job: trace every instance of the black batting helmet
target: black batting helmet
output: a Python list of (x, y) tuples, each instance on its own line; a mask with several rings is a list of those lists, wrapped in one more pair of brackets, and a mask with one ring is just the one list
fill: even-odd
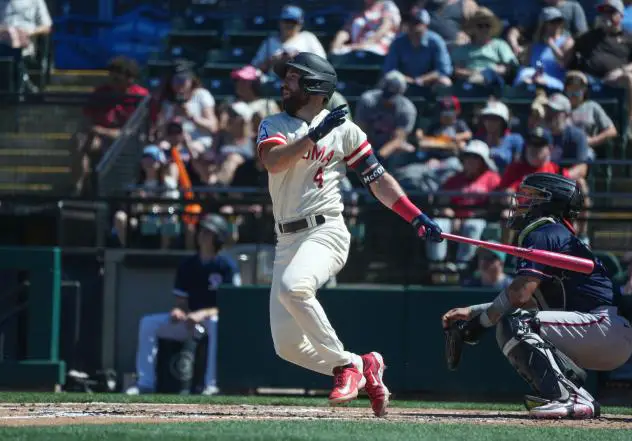
[(507, 224), (510, 228), (518, 230), (522, 229), (530, 222), (542, 217), (553, 217), (560, 220), (564, 219), (571, 220), (576, 218), (583, 207), (584, 198), (579, 185), (576, 181), (557, 174), (547, 173), (533, 173), (524, 178), (517, 192), (513, 197), (512, 208)]
[(285, 63), (280, 64), (275, 67), (275, 72), (280, 78), (284, 78), (287, 71), (290, 67), (295, 69), (301, 72), (301, 86), (305, 92), (310, 95), (321, 95), (325, 96), (329, 99), (335, 90), (337, 82), (337, 75), (333, 66), (324, 58), (312, 53), (305, 52), (301, 52)]
[(200, 228), (213, 232), (215, 236), (216, 240), (220, 246), (226, 243), (230, 237), (231, 234), (229, 225), (227, 221), (221, 215), (215, 214), (208, 214), (203, 217), (200, 221)]

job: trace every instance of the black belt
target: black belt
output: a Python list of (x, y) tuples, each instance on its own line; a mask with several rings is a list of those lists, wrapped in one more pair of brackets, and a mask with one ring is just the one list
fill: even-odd
[[(278, 223), (278, 229), (282, 234), (295, 233), (310, 227), (308, 220), (305, 218), (285, 223)], [(322, 215), (315, 215), (314, 218), (316, 225), (314, 226), (325, 224), (325, 217)]]

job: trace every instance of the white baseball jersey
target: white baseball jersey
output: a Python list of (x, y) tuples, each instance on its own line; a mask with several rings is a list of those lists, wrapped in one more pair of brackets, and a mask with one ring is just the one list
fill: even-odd
[[(334, 129), (322, 139), (293, 166), (279, 173), (269, 173), (269, 189), (273, 204), (273, 211), (276, 222), (286, 222), (317, 214), (336, 215), (342, 212), (343, 207), (340, 183), (346, 172), (346, 166), (353, 167), (359, 164), (360, 160), (372, 153), (372, 148), (368, 141), (365, 133), (351, 121), (346, 120), (342, 125)], [(322, 110), (309, 125), (306, 121), (291, 116), (285, 112), (269, 116), (263, 120), (259, 128), (257, 144), (258, 154), (266, 147), (293, 143), (306, 135), (310, 128), (317, 126), (330, 111)]]

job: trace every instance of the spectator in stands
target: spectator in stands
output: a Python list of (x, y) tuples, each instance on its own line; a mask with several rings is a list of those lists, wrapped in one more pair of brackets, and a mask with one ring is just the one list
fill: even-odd
[[(441, 187), (441, 191), (457, 191), (465, 194), (464, 195), (445, 197), (440, 200), (441, 205), (450, 205), (441, 209), (440, 215), (435, 219), (444, 232), (459, 231), (461, 235), (479, 240), (486, 225), (486, 219), (477, 217), (483, 214), (482, 208), (489, 202), (486, 194), (496, 188), (500, 181), (496, 166), (490, 155), (489, 147), (483, 142), (478, 140), (472, 140), (462, 151), (460, 157), (463, 167), (461, 171), (449, 178)], [(441, 262), (446, 259), (448, 244), (446, 240), (440, 243), (427, 243), (426, 248), (428, 257), (431, 262)], [(476, 251), (476, 247), (466, 244), (459, 244), (457, 249), (456, 262), (457, 269), (463, 269), (474, 256)]]
[(502, 24), (492, 11), (484, 7), (480, 7), (467, 22), (464, 30), (471, 37), (471, 42), (463, 45), (453, 46), (451, 52), (452, 61), (454, 66), (454, 79), (474, 84), (480, 84), (500, 86), (504, 85), (504, 79), (518, 67), (518, 61), (510, 47), (503, 39), (495, 38), (502, 32)]
[(235, 83), (235, 91), (238, 100), (247, 103), (253, 112), (253, 127), (258, 127), (260, 122), (269, 115), (279, 113), (280, 109), (277, 103), (272, 99), (262, 97), (261, 89), (262, 85), (262, 72), (253, 66), (248, 65), (235, 70), (230, 74)]
[(550, 130), (543, 126), (536, 126), (530, 130), (526, 142), (526, 146), (524, 152), (518, 160), (510, 164), (505, 170), (497, 189), (512, 193), (516, 192), (524, 177), (530, 174), (542, 172), (547, 173), (562, 174), (568, 177), (568, 173), (551, 160), (553, 147), (553, 136)]
[(364, 0), (365, 9), (354, 16), (348, 25), (337, 33), (331, 45), (331, 54), (340, 55), (355, 51), (366, 51), (385, 56), (399, 29), (401, 22), (399, 7), (391, 0)]
[[(179, 199), (179, 195), (177, 182), (167, 174), (167, 158), (163, 151), (156, 145), (151, 145), (144, 148), (140, 167), (140, 171), (136, 189), (132, 192), (131, 196), (138, 198), (170, 199), (175, 200)], [(135, 230), (140, 230), (141, 234), (148, 231), (157, 232), (160, 222), (166, 220), (174, 222), (171, 214), (159, 216), (161, 212), (168, 212), (170, 205), (152, 204), (138, 204), (132, 207), (131, 213), (121, 210), (116, 213), (114, 219), (114, 232), (122, 246), (126, 246), (128, 239), (128, 223)], [(168, 248), (171, 236), (167, 234), (161, 234), (161, 248)]]
[(195, 75), (190, 63), (180, 59), (175, 65), (172, 73), (165, 84), (161, 99), (161, 107), (157, 122), (159, 138), (163, 137), (165, 125), (175, 118), (181, 118), (184, 131), (190, 137), (191, 143), (190, 147), (197, 151), (203, 151), (211, 147), (213, 140), (213, 135), (218, 131), (218, 122), (215, 112), (215, 101), (211, 93), (203, 87), (200, 80)]
[(416, 107), (408, 98), (404, 96), (407, 86), (406, 80), (403, 74), (397, 71), (391, 71), (384, 76), (378, 89), (369, 90), (362, 95), (355, 109), (355, 122), (367, 135), (369, 141), (388, 168), (395, 167), (399, 164), (407, 161), (410, 155), (414, 155), (415, 148), (406, 139), (413, 131), (417, 115)]
[(524, 141), (521, 135), (511, 132), (509, 127), (510, 119), (509, 110), (505, 104), (495, 100), (490, 100), (480, 114), (480, 119), (482, 126), (479, 132), (475, 134), (475, 138), (482, 140), (491, 148), (491, 157), (495, 162), (499, 171), (501, 172), (513, 161), (519, 156), (523, 148)]
[[(511, 283), (514, 279), (503, 271), (506, 260), (506, 253), (494, 250), (481, 248), (477, 250), (478, 257), (477, 261), (478, 271), (473, 277), (465, 278), (462, 284), (464, 287), (489, 288), (496, 290), (505, 290)], [(488, 241), (491, 243), (498, 243), (495, 241)]]
[(414, 1), (410, 9), (426, 9), (430, 16), (430, 22), (429, 29), (437, 33), (444, 39), (449, 46), (470, 43), (470, 37), (462, 30), (466, 22), (475, 12), (479, 8), (475, 0), (418, 0)]
[(520, 56), (525, 49), (525, 42), (531, 41), (530, 36), (533, 36), (538, 25), (541, 10), (546, 7), (555, 7), (561, 11), (565, 24), (566, 29), (574, 36), (582, 34), (588, 30), (586, 18), (583, 8), (578, 2), (569, 0), (542, 0), (539, 5), (536, 1), (523, 2), (516, 4), (515, 10), (517, 24), (509, 29), (507, 33), (507, 39), (515, 54)]
[[(601, 0), (597, 8), (598, 15), (597, 26), (593, 29), (576, 38), (575, 43), (565, 54), (565, 61), (570, 69), (579, 70), (586, 74), (590, 84), (600, 80), (604, 83), (616, 87), (622, 87), (628, 91), (632, 90), (632, 37), (623, 31), (622, 24), (624, 9), (621, 0)], [(630, 121), (632, 121), (632, 93), (627, 92), (627, 105)]]
[(149, 94), (148, 90), (136, 83), (139, 75), (139, 67), (135, 61), (129, 58), (121, 56), (112, 59), (108, 65), (108, 79), (106, 83), (96, 88), (91, 95), (83, 112), (85, 119), (83, 123), (84, 127), (74, 135), (73, 140), (76, 144), (78, 153), (76, 191), (78, 195), (94, 189), (94, 182), (89, 182), (88, 178), (104, 154), (119, 136), (122, 128), (135, 111), (141, 99)]
[(577, 71), (571, 71), (567, 73), (564, 92), (569, 99), (572, 107), (571, 118), (573, 124), (585, 132), (588, 137), (588, 146), (599, 151), (598, 147), (602, 146), (611, 140), (617, 137), (617, 130), (613, 122), (598, 102), (588, 99), (588, 79), (584, 73)]
[(532, 103), (530, 108), (530, 112), (529, 116), (527, 120), (527, 125), (526, 129), (528, 133), (537, 126), (541, 126), (545, 125), (546, 109), (546, 105), (548, 101), (546, 94), (542, 91), (538, 91), (535, 98)]
[(522, 59), (524, 67), (519, 72), (515, 80), (515, 85), (524, 84), (534, 84), (562, 91), (566, 71), (564, 65), (564, 53), (575, 43), (569, 32), (565, 29), (564, 18), (561, 11), (554, 7), (544, 7), (541, 12), (538, 27), (534, 35), (532, 42), (523, 53)]
[(418, 86), (433, 86), (438, 84), (448, 86), (452, 84), (450, 77), (453, 71), (449, 53), (445, 41), (434, 32), (427, 29), (430, 22), (430, 16), (426, 10), (421, 9), (413, 13), (406, 34), (397, 37), (392, 44), (386, 57), (383, 67), (384, 74), (395, 69), (403, 73), (408, 84), (414, 84)]
[(193, 160), (193, 166), (203, 183), (210, 185), (230, 185), (237, 169), (247, 161), (254, 158), (254, 148), (252, 124), (252, 120), (254, 113), (250, 107), (244, 102), (236, 102), (231, 105), (228, 112), (228, 123), (225, 131), (219, 135), (218, 148), (207, 150), (204, 154)]
[(572, 124), (571, 115), (572, 109), (571, 104), (567, 97), (559, 93), (557, 93), (548, 98), (546, 112), (546, 123), (551, 131), (553, 138), (553, 147), (551, 156), (551, 160), (556, 163), (572, 163), (568, 169), (568, 177), (578, 180), (586, 177), (588, 172), (588, 162), (594, 158), (594, 153), (588, 145), (588, 140), (586, 134), (579, 128)]
[[(419, 147), (422, 151), (439, 149), (445, 152), (446, 148), (452, 150), (446, 155), (451, 156), (460, 149), (462, 149), (472, 137), (472, 133), (466, 122), (460, 118), (461, 112), (461, 105), (459, 99), (455, 96), (449, 96), (442, 99), (439, 104), (439, 114), (437, 119), (431, 122), (425, 132), (420, 128), (416, 130), (416, 135)], [(440, 158), (445, 158), (446, 154), (439, 154)]]
[(17, 63), (16, 78), (19, 87), (24, 78), (27, 82), (27, 86), (33, 91), (38, 91), (30, 82), (23, 61), (33, 58), (35, 54), (34, 38), (44, 35), (50, 35), (52, 22), (47, 5), (45, 0), (5, 0), (0, 3), (0, 56), (13, 57)]
[(312, 33), (308, 31), (302, 30), (304, 22), (304, 12), (299, 6), (287, 5), (282, 10), (280, 20), (280, 31), (279, 35), (274, 35), (265, 40), (260, 46), (251, 64), (265, 72), (273, 70), (275, 65), (279, 63), (283, 63), (299, 52), (310, 52), (326, 58), (326, 53), (322, 45), (316, 36)]

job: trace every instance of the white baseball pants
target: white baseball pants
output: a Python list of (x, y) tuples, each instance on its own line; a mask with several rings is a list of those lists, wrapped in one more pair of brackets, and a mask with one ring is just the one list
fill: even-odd
[(632, 354), (632, 327), (626, 319), (618, 315), (617, 307), (599, 307), (589, 313), (561, 311), (542, 311), (536, 314), (541, 323), (540, 335), (547, 340), (573, 360), (577, 365), (585, 369), (601, 371), (610, 371), (624, 364)]
[[(143, 316), (140, 322), (138, 339), (137, 362), (137, 387), (142, 391), (155, 391), (155, 365), (158, 347), (158, 338), (162, 338), (183, 341), (191, 337), (191, 331), (184, 322), (175, 323), (171, 322), (169, 313), (161, 313)], [(207, 363), (205, 377), (205, 386), (216, 386), (217, 335), (217, 317), (203, 321), (202, 325), (206, 328), (208, 335)]]
[(352, 363), (361, 369), (362, 361), (360, 357), (344, 350), (343, 346), (316, 297), (317, 290), (340, 271), (346, 262), (349, 253), (350, 237), (342, 216), (331, 217), (326, 215), (326, 222), (321, 225), (298, 233), (278, 234), (270, 299), (270, 322), (275, 351), (281, 358), (300, 366), (330, 376), (335, 367)]

